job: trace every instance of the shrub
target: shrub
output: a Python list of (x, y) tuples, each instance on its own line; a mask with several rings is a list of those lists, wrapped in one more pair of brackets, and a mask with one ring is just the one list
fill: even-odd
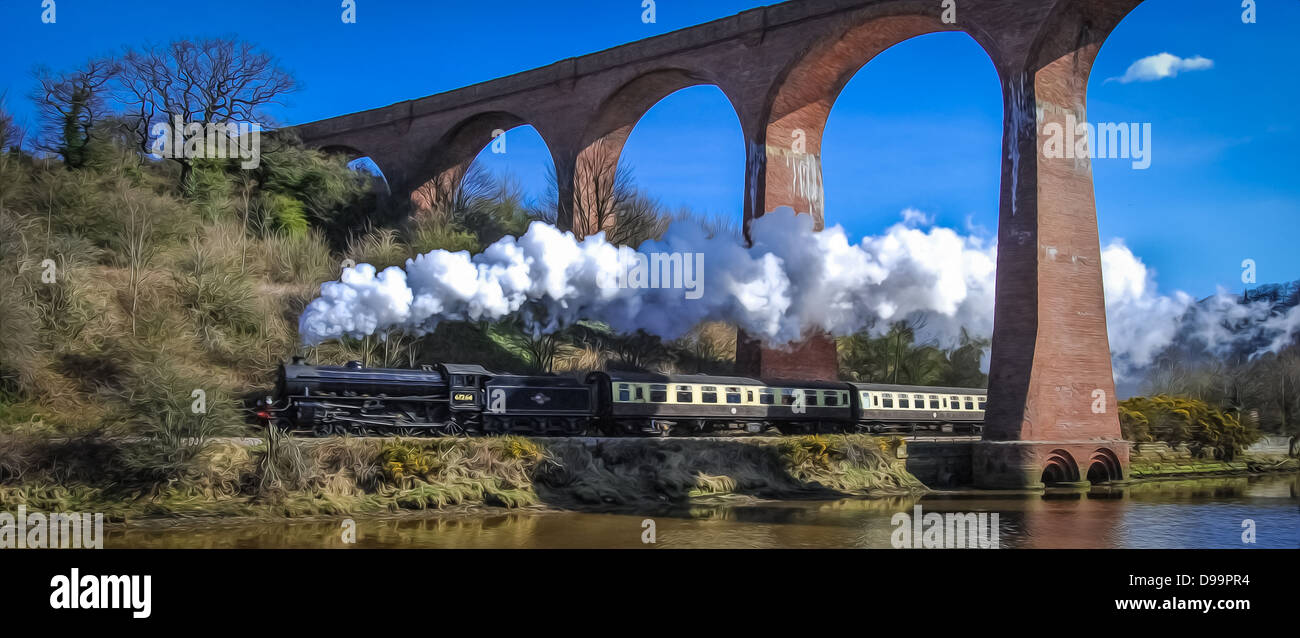
[(354, 236), (348, 243), (345, 255), (359, 264), (367, 263), (375, 267), (376, 271), (381, 271), (390, 266), (403, 266), (409, 255), (410, 249), (400, 241), (396, 230), (388, 228), (374, 228), (359, 236)]
[(304, 204), (298, 200), (288, 195), (276, 193), (268, 197), (265, 203), (273, 228), (288, 237), (297, 239), (306, 235), (310, 227), (308, 216)]
[(1173, 443), (1192, 443), (1221, 450), (1225, 458), (1231, 459), (1260, 437), (1258, 431), (1252, 427), (1242, 423), (1238, 415), (1222, 411), (1201, 400), (1162, 395), (1151, 397), (1135, 397), (1119, 402), (1119, 413), (1123, 435), (1128, 440), (1139, 442), (1162, 441)]

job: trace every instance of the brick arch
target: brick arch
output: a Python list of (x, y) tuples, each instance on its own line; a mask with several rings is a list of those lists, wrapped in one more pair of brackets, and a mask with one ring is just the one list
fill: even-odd
[(1123, 467), (1117, 455), (1111, 450), (1107, 448), (1099, 448), (1092, 453), (1089, 459), (1086, 474), (1088, 480), (1095, 483), (1119, 480), (1123, 479)]
[(771, 88), (761, 117), (762, 127), (758, 141), (764, 145), (766, 164), (750, 177), (764, 197), (762, 204), (747, 208), (745, 223), (746, 233), (752, 219), (779, 206), (788, 206), (814, 217), (814, 229), (824, 228), (824, 199), (822, 194), (820, 156), (823, 133), (832, 108), (847, 83), (879, 54), (910, 39), (931, 33), (956, 31), (968, 34), (989, 56), (990, 62), (997, 67), (993, 41), (970, 22), (944, 23), (941, 19), (942, 6), (938, 3), (899, 2), (881, 5), (851, 20), (848, 27), (828, 33), (793, 60), (777, 77)]
[(672, 67), (645, 72), (618, 87), (599, 104), (591, 121), (584, 129), (571, 176), (571, 197), (562, 197), (560, 202), (572, 202), (572, 211), (561, 211), (561, 219), (570, 222), (569, 227), (581, 236), (607, 229), (613, 221), (611, 200), (618, 163), (625, 143), (638, 122), (658, 103), (680, 90), (696, 86), (714, 86), (721, 90), (739, 119), (740, 114), (733, 95), (710, 73)]
[(523, 117), (507, 111), (494, 110), (477, 113), (463, 119), (449, 128), (433, 145), (427, 157), (410, 179), (409, 189), (412, 206), (417, 210), (426, 210), (439, 203), (451, 201), (474, 160), (480, 152), (492, 142), (494, 130), (506, 131), (529, 124)]
[(369, 157), (368, 153), (352, 146), (341, 144), (329, 144), (317, 148), (318, 151), (328, 154), (332, 154), (341, 155), (347, 158), (349, 162), (364, 157)]
[(1047, 453), (1042, 465), (1042, 481), (1046, 484), (1056, 483), (1079, 482), (1081, 477), (1078, 464), (1068, 450), (1057, 448)]
[[(971, 38), (984, 52), (995, 69), (999, 67), (996, 43), (978, 25), (979, 15), (968, 16), (959, 9), (957, 23), (949, 24), (942, 22), (942, 5), (936, 2), (904, 2), (882, 3), (846, 18), (846, 26), (826, 32), (787, 63), (771, 85), (750, 144), (746, 178), (747, 201), (744, 208), (743, 231), (748, 240), (753, 220), (783, 205), (812, 216), (815, 231), (825, 227), (824, 193), (821, 158), (822, 138), (831, 111), (847, 83), (882, 52), (917, 37), (938, 32), (962, 32)], [(812, 334), (789, 349), (769, 349), (742, 333), (738, 339), (737, 368), (758, 376), (803, 376), (824, 379), (838, 378), (835, 342), (828, 335)]]

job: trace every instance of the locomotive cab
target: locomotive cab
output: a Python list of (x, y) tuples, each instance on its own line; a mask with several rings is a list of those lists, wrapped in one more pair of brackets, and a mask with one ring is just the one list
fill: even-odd
[(479, 365), (455, 364), (440, 364), (448, 380), (450, 396), (450, 409), (454, 412), (472, 411), (481, 412), (483, 408), (483, 389), (485, 382), (495, 375)]

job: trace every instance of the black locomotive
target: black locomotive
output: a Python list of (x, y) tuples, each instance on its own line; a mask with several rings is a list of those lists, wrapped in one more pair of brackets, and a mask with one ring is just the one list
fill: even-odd
[(627, 434), (644, 435), (704, 432), (740, 428), (759, 433), (772, 426), (784, 433), (942, 429), (979, 431), (983, 418), (987, 391), (979, 389), (794, 380), (777, 380), (701, 375), (669, 375), (617, 372), (592, 372), (583, 381), (572, 377), (495, 374), (478, 365), (436, 363), (416, 369), (367, 368), (355, 361), (343, 366), (311, 366), (298, 359), (280, 367), (275, 394), (262, 402), (257, 415), (282, 430), (309, 430), (317, 434), (391, 435), (516, 433), (538, 435)]

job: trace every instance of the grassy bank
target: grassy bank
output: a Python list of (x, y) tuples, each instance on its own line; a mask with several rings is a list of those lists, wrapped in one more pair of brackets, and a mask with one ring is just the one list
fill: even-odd
[(77, 438), (53, 441), (36, 437), (8, 437), (0, 441), (0, 508), (11, 511), (24, 504), (29, 510), (99, 512), (117, 521), (155, 517), (237, 516), (300, 516), (375, 513), (481, 505), (508, 507), (612, 508), (691, 503), (698, 498), (734, 495), (769, 497), (864, 495), (925, 490), (917, 480), (893, 460), (894, 439), (856, 435), (833, 435), (778, 439), (696, 440), (688, 439), (649, 440), (529, 439), (515, 436), (466, 439), (374, 439), (336, 438), (313, 440), (276, 437), (254, 447), (221, 441), (162, 449), (157, 442)]
[(1241, 474), (1300, 470), (1300, 459), (1292, 458), (1278, 454), (1239, 453), (1230, 459), (1218, 448), (1197, 446), (1185, 443), (1171, 445), (1164, 442), (1137, 443), (1130, 452), (1130, 477), (1136, 479), (1159, 478), (1224, 474)]

